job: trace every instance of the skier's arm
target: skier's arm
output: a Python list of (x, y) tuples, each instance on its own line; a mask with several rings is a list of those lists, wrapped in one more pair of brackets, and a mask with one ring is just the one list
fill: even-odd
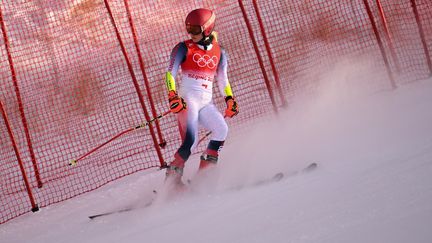
[(168, 93), (169, 103), (170, 108), (171, 112), (177, 113), (185, 109), (186, 109), (186, 104), (183, 98), (177, 95), (176, 87), (175, 78), (178, 72), (179, 68), (181, 64), (185, 60), (187, 53), (187, 48), (184, 42), (181, 42), (174, 47), (171, 53), (170, 62), (168, 69), (165, 75), (165, 81)]
[(227, 104), (227, 108), (224, 115), (231, 118), (239, 113), (237, 102), (235, 101), (233, 93), (229, 82), (227, 73), (228, 65), (228, 57), (226, 52), (222, 47), (221, 49), (221, 55), (219, 64), (217, 70), (216, 79), (218, 83), (219, 89), (221, 93), (225, 98), (226, 104)]
[(173, 91), (177, 92), (176, 91), (176, 87), (175, 78), (178, 72), (181, 63), (185, 61), (187, 53), (187, 48), (184, 42), (179, 42), (173, 49), (171, 53), (169, 66), (165, 76), (165, 81), (167, 88), (168, 92)]
[(222, 47), (221, 49), (221, 54), (220, 61), (218, 65), (216, 76), (216, 81), (217, 79), (219, 89), (221, 93), (224, 97), (228, 97), (229, 96), (233, 97), (233, 93), (229, 82), (227, 73), (228, 65), (228, 57), (226, 52)]

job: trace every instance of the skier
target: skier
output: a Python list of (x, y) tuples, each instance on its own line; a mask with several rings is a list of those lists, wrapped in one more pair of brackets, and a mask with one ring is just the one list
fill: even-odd
[[(223, 145), (228, 133), (228, 127), (223, 115), (217, 109), (212, 101), (212, 89), (214, 81), (216, 81), (220, 91), (225, 98), (226, 105), (225, 116), (231, 118), (238, 114), (239, 110), (227, 77), (227, 66), (228, 58), (226, 52), (218, 43), (216, 34), (213, 30), (215, 25), (215, 14), (211, 10), (200, 8), (192, 11), (187, 15), (185, 23), (190, 39), (179, 43), (173, 48), (165, 80), (168, 91), (169, 105), (171, 112), (178, 114), (179, 129), (182, 139), (182, 144), (175, 154), (174, 159), (168, 166), (166, 174), (166, 180), (176, 185), (183, 186), (181, 179), (185, 163), (191, 155), (191, 149), (197, 141), (199, 124), (211, 131), (211, 139), (205, 151), (200, 158), (199, 171), (217, 164), (219, 152)], [(177, 93), (175, 78), (178, 71), (181, 66), (181, 85)]]

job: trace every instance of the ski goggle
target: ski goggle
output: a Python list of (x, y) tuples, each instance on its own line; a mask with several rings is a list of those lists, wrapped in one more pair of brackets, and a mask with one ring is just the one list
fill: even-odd
[(186, 25), (186, 29), (188, 33), (194, 35), (198, 35), (202, 33), (203, 31), (201, 26), (197, 25)]

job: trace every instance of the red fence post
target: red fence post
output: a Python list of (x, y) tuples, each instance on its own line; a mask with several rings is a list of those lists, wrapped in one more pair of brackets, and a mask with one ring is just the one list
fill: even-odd
[[(135, 25), (134, 25), (129, 6), (128, 1), (129, 0), (124, 0), (126, 11), (128, 18), (129, 24), (132, 31), (133, 37), (134, 42), (138, 57), (140, 68), (143, 75), (144, 83), (145, 83), (146, 91), (150, 104), (151, 110), (153, 117), (157, 117), (157, 114), (153, 99), (149, 82), (145, 69), (145, 67), (138, 41)], [(163, 137), (159, 123), (159, 120), (155, 120), (156, 129), (158, 133), (159, 140), (159, 144), (163, 149), (166, 145), (166, 141), (164, 141)]]
[[(126, 61), (128, 69), (131, 75), (132, 80), (134, 84), (138, 97), (146, 119), (148, 121), (151, 119), (147, 111), (147, 109), (137, 80), (130, 60), (127, 54), (126, 49), (121, 38), (119, 31), (115, 23), (115, 21), (110, 7), (107, 0), (104, 0), (105, 5), (109, 14), (110, 19), (116, 33), (117, 38), (119, 42), (121, 49)], [(156, 151), (160, 162), (162, 168), (165, 164), (161, 151), (157, 141), (156, 136), (153, 129), (153, 124), (148, 124), (150, 132), (154, 145)]]
[(30, 184), (25, 171), (24, 167), (16, 141), (5, 110), (2, 102), (0, 99), (0, 111), (2, 115), (5, 124), (12, 144), (21, 172), (30, 201), (31, 205), (31, 212), (35, 212), (39, 210), (38, 206), (35, 202)]
[(253, 32), (251, 25), (246, 13), (242, 0), (238, 0), (244, 19), (247, 26), (248, 32), (254, 47), (260, 67), (262, 71), (265, 81), (266, 86), (269, 93), (269, 94), (273, 107), (275, 113), (279, 113), (278, 112), (276, 104), (274, 97), (273, 91), (264, 66), (263, 61), (260, 55), (257, 43), (255, 38)]
[(31, 158), (38, 187), (41, 188), (43, 184), (40, 177), (39, 170), (37, 165), (36, 158), (33, 148), (27, 121), (25, 114), (22, 100), (18, 84), (17, 76), (15, 70), (10, 48), (9, 40), (6, 32), (6, 28), (3, 17), (1, 6), (0, 7), (0, 23), (3, 34), (8, 60), (16, 95), (20, 114), (24, 128), (26, 139), (28, 145)]
[(266, 49), (269, 59), (274, 77), (275, 77), (275, 82), (278, 89), (278, 92), (282, 102), (282, 106), (285, 107), (287, 106), (287, 102), (284, 95), (282, 91), (281, 85), (278, 72), (276, 68), (271, 50), (265, 30), (257, 2), (256, 0), (253, 0), (253, 4), (255, 12), (256, 13), (260, 28), (261, 34), (262, 34)]
[(429, 76), (432, 77), (432, 63), (428, 48), (425, 38), (425, 36), (422, 24), (420, 20), (420, 19), (417, 7), (416, 0), (411, 0), (411, 3), (415, 17), (418, 27), (422, 43), (426, 58), (427, 63), (429, 68), (430, 73)]
[(400, 64), (395, 51), (392, 35), (391, 35), (386, 17), (380, 0), (376, 0), (377, 6), (378, 6), (381, 19), (384, 25), (384, 27), (387, 39), (389, 43), (390, 53), (395, 64), (397, 72), (399, 73), (400, 71)]
[(363, 0), (368, 15), (374, 32), (376, 38), (382, 55), (385, 63), (387, 72), (389, 76), (391, 84), (391, 86), (394, 90), (396, 87), (396, 86), (391, 69), (390, 68), (389, 64), (384, 48), (383, 44), (381, 39), (376, 25), (373, 17), (372, 12), (369, 5), (368, 0)]

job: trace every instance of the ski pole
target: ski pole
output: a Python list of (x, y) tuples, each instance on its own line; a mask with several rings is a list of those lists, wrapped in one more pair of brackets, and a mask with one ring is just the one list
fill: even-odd
[(159, 119), (160, 119), (171, 112), (170, 110), (169, 110), (161, 114), (154, 118), (141, 124), (123, 131), (119, 133), (110, 139), (96, 147), (91, 150), (85, 154), (76, 159), (72, 159), (69, 163), (70, 166), (75, 166), (77, 163), (79, 161), (91, 154), (97, 150), (101, 148), (114, 140), (124, 135), (125, 134), (135, 130), (143, 128), (147, 126), (151, 123)]

